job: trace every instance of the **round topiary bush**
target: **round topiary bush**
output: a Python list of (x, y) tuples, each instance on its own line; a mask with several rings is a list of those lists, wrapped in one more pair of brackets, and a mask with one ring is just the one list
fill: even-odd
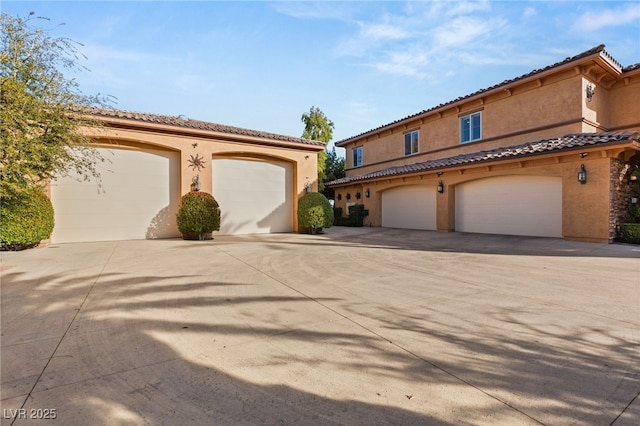
[(310, 192), (301, 197), (298, 202), (298, 222), (300, 227), (307, 228), (310, 233), (314, 234), (321, 230), (332, 226), (334, 219), (334, 215), (332, 207), (328, 199), (322, 193)]
[(176, 215), (178, 229), (182, 234), (184, 239), (196, 239), (201, 240), (211, 238), (207, 235), (220, 229), (220, 219), (221, 215), (219, 205), (213, 196), (207, 192), (199, 191), (193, 191), (186, 194), (182, 197), (181, 205)]
[(4, 251), (8, 250), (17, 251), (35, 247), (43, 240), (50, 238), (54, 225), (54, 213), (52, 203), (41, 187), (34, 187), (11, 198), (2, 200), (0, 204), (0, 249)]

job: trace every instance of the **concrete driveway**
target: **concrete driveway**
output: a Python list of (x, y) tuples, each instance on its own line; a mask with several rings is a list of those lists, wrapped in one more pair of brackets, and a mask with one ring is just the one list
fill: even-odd
[(640, 416), (640, 246), (579, 243), (553, 239), (491, 236), (368, 228), (331, 228), (323, 235), (217, 236), (214, 241), (150, 240), (56, 245), (18, 253), (2, 253), (1, 378), (2, 424), (127, 425), (193, 424), (214, 425), (262, 424), (433, 425), (495, 424), (504, 425), (538, 424), (639, 425)]

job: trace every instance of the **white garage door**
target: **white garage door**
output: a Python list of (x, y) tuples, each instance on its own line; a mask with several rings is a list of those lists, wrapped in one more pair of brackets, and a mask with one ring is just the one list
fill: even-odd
[(213, 194), (221, 207), (221, 225), (220, 234), (239, 234), (289, 232), (293, 231), (293, 174), (291, 164), (283, 162), (247, 159), (215, 158), (212, 162)]
[(180, 200), (180, 184), (179, 157), (177, 153), (155, 150), (140, 151), (136, 150), (98, 148), (105, 161), (97, 166), (101, 176), (101, 187), (95, 180), (83, 181), (76, 176), (61, 178), (51, 182), (51, 196), (55, 214), (55, 227), (51, 238), (53, 243), (176, 237), (180, 235), (175, 222), (175, 216)]
[(437, 228), (436, 221), (436, 192), (435, 188), (414, 185), (394, 188), (382, 192), (382, 227), (430, 230), (434, 230)]
[(504, 176), (482, 179), (462, 184), (455, 188), (456, 208), (456, 231), (465, 232), (554, 237), (562, 237), (562, 182), (560, 177), (526, 176)]

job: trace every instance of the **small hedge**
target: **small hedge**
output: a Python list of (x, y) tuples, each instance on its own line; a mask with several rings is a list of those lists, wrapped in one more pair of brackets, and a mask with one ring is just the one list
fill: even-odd
[(219, 205), (213, 196), (207, 192), (199, 191), (193, 191), (186, 194), (182, 197), (181, 205), (176, 215), (177, 226), (184, 239), (193, 240), (201, 240), (210, 238), (209, 234), (220, 229), (221, 215)]
[(624, 242), (635, 244), (640, 244), (640, 223), (621, 223), (619, 234), (620, 234), (620, 239)]
[(301, 197), (298, 202), (298, 222), (299, 226), (307, 229), (313, 235), (324, 228), (328, 228), (333, 225), (334, 217), (332, 206), (327, 198), (322, 193), (310, 192)]
[(356, 204), (349, 207), (349, 214), (346, 218), (341, 216), (342, 210), (341, 208), (336, 208), (336, 215), (339, 209), (340, 215), (335, 218), (335, 224), (338, 226), (362, 227), (364, 223), (365, 209), (363, 204)]
[(0, 250), (7, 251), (16, 251), (23, 250), (37, 246), (43, 240), (49, 239), (54, 227), (54, 214), (53, 207), (49, 198), (40, 187), (35, 187), (19, 194), (9, 199), (3, 199), (0, 203)]

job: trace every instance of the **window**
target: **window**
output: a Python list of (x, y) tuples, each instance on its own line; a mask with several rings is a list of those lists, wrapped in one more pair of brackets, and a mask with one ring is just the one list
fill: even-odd
[(357, 167), (362, 166), (363, 162), (363, 148), (361, 147), (357, 147), (352, 150), (353, 158), (353, 167)]
[(350, 214), (350, 207), (351, 207), (357, 204), (354, 202), (347, 202), (346, 205), (346, 213), (348, 217)]
[(481, 113), (479, 112), (460, 117), (460, 139), (461, 143), (479, 140), (481, 137)]
[(417, 130), (404, 134), (404, 149), (405, 155), (417, 154), (418, 148), (419, 132)]

